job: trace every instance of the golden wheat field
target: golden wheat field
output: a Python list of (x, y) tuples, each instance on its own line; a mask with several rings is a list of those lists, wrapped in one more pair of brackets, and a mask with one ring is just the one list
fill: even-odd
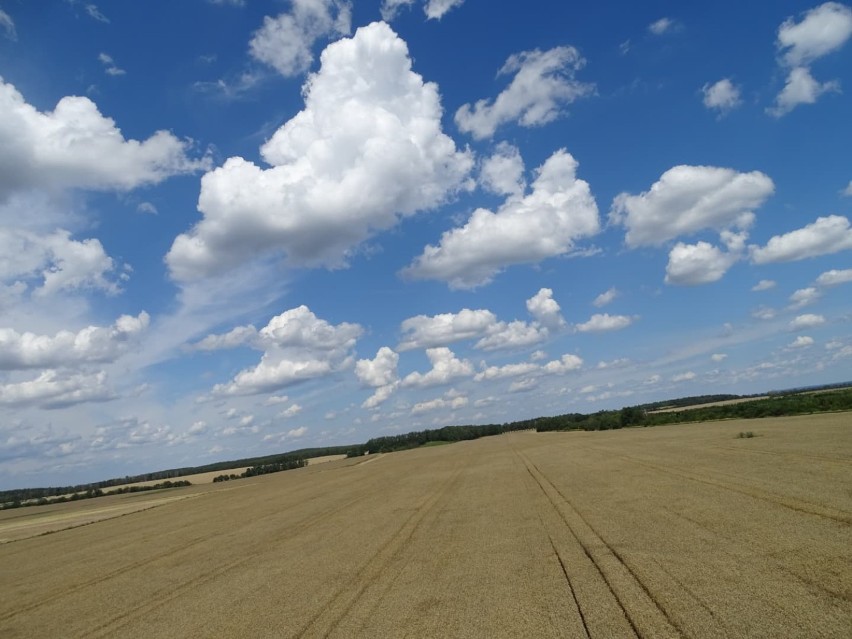
[[(646, 637), (849, 637), (852, 632), (852, 413), (747, 421), (735, 421), (592, 433), (516, 433), (456, 444), (332, 462), (272, 475), (147, 494), (129, 495), (0, 512), (0, 637), (217, 637)], [(738, 431), (754, 431), (755, 438), (737, 439)]]

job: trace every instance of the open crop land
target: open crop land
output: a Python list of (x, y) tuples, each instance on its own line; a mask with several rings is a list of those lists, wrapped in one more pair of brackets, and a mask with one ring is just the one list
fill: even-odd
[[(123, 496), (0, 512), (0, 637), (538, 637), (848, 637), (852, 623), (852, 413), (696, 424), (601, 432), (515, 433), (455, 444), (336, 461), (259, 477), (138, 495)], [(97, 518), (86, 511), (115, 508)], [(737, 438), (746, 429), (756, 437)]]

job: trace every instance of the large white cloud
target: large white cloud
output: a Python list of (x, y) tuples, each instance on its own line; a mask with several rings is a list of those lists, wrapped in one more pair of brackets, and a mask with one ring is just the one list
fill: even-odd
[(704, 229), (723, 229), (734, 226), (745, 228), (753, 221), (753, 209), (758, 208), (774, 191), (774, 184), (768, 176), (757, 171), (743, 173), (727, 168), (679, 165), (667, 170), (649, 190), (638, 195), (622, 193), (615, 198), (610, 216), (613, 222), (621, 224), (627, 228), (626, 241), (629, 246), (660, 245), (679, 236), (692, 234)]
[(571, 252), (577, 239), (593, 235), (599, 231), (598, 209), (588, 183), (576, 177), (577, 161), (563, 149), (556, 152), (542, 165), (532, 186), (532, 192), (522, 198), (510, 198), (495, 212), (482, 208), (476, 209), (464, 226), (444, 232), (438, 246), (429, 245), (402, 274), (415, 279), (437, 279), (447, 281), (452, 288), (472, 288), (490, 282), (499, 271), (510, 265), (535, 262)]
[(115, 399), (115, 394), (108, 388), (106, 375), (103, 371), (91, 374), (85, 373), (63, 373), (50, 369), (42, 372), (34, 379), (21, 382), (15, 382), (0, 385), (0, 405), (17, 407), (34, 406), (46, 409), (57, 409), (88, 402), (101, 402)]
[(29, 104), (15, 87), (0, 78), (0, 202), (15, 191), (34, 189), (52, 189), (75, 188), (102, 190), (128, 190), (142, 185), (158, 183), (170, 176), (198, 171), (209, 166), (206, 159), (197, 160), (188, 158), (189, 142), (180, 140), (167, 131), (159, 131), (144, 141), (126, 140), (113, 120), (102, 115), (95, 103), (85, 97), (73, 96), (63, 97), (51, 112), (42, 112)]
[(426, 349), (426, 354), (433, 368), (425, 373), (415, 372), (411, 373), (404, 378), (400, 384), (404, 387), (411, 387), (422, 388), (448, 384), (457, 379), (472, 376), (475, 371), (470, 361), (458, 359), (450, 349), (445, 347), (438, 347)]
[(841, 48), (852, 36), (852, 8), (837, 2), (827, 2), (808, 11), (799, 23), (790, 17), (779, 27), (777, 44), (786, 63), (791, 66), (799, 66), (809, 64), (818, 58)]
[(509, 86), (493, 100), (480, 99), (473, 106), (466, 104), (459, 108), (455, 115), (455, 121), (460, 130), (470, 134), (477, 139), (491, 138), (500, 125), (515, 121), (525, 127), (542, 126), (564, 115), (565, 107), (580, 98), (593, 94), (595, 90), (594, 84), (581, 82), (575, 79), (575, 73), (585, 65), (585, 61), (574, 47), (563, 46), (543, 51), (537, 49), (514, 54), (508, 58), (498, 75), (515, 74)]
[(92, 238), (79, 241), (71, 239), (69, 231), (60, 229), (44, 236), (27, 230), (0, 227), (0, 282), (21, 282), (37, 295), (48, 295), (64, 291), (86, 289), (97, 289), (112, 293), (118, 292), (118, 284), (107, 276), (115, 269), (114, 261), (108, 256), (99, 240)]
[(764, 247), (750, 246), (752, 261), (758, 264), (793, 261), (835, 253), (844, 250), (852, 249), (852, 231), (849, 220), (842, 216), (833, 215), (822, 217), (800, 229), (785, 234), (772, 237)]
[(215, 385), (213, 395), (250, 395), (275, 391), (300, 382), (327, 375), (350, 366), (353, 362), (352, 351), (363, 330), (358, 324), (344, 323), (334, 325), (317, 317), (309, 308), (303, 305), (273, 317), (266, 326), (257, 332), (257, 337), (244, 342), (264, 351), (260, 361), (256, 366), (240, 371), (230, 383)]
[(186, 280), (222, 272), (268, 251), (282, 251), (294, 265), (342, 267), (356, 246), (377, 231), (393, 227), (399, 218), (442, 204), (465, 184), (473, 163), (470, 152), (458, 152), (453, 141), (441, 131), (441, 106), (437, 87), (412, 71), (406, 44), (383, 22), (358, 29), (354, 36), (329, 45), (321, 56), (321, 68), (304, 85), (305, 108), (280, 128), (261, 149), (262, 158), (272, 166), (266, 170), (237, 156), (203, 177), (198, 207), (204, 217), (190, 232), (178, 236), (166, 258), (174, 278)]
[(499, 322), (490, 329), (488, 335), (482, 338), (475, 344), (475, 348), (487, 351), (521, 348), (537, 344), (547, 339), (549, 335), (549, 329), (535, 322), (531, 323), (517, 320), (510, 322)]
[(349, 34), (351, 27), (351, 3), (339, 0), (292, 0), (292, 9), (290, 13), (283, 13), (276, 17), (265, 17), (262, 27), (254, 33), (249, 45), (250, 54), (258, 60), (270, 65), (283, 75), (289, 77), (301, 74), (308, 70), (313, 61), (312, 47), (318, 39)]
[(482, 309), (475, 310), (463, 309), (457, 313), (445, 313), (432, 316), (420, 315), (406, 319), (401, 323), (402, 339), (396, 350), (402, 351), (439, 346), (445, 346), (455, 342), (478, 337), (488, 334), (499, 323), (497, 317), (490, 311)]
[(803, 314), (796, 317), (788, 324), (791, 331), (796, 331), (801, 329), (817, 327), (824, 324), (826, 320), (824, 316), (817, 314)]
[(53, 336), (39, 335), (29, 332), (20, 333), (8, 328), (0, 328), (0, 370), (7, 370), (37, 368), (54, 368), (79, 365), (84, 363), (113, 361), (133, 346), (149, 324), (149, 316), (144, 311), (135, 317), (124, 315), (117, 319), (113, 325), (108, 327), (89, 326), (77, 332), (62, 331)]

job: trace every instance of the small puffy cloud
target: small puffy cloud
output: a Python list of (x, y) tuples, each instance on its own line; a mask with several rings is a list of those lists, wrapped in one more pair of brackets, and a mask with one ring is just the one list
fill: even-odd
[(487, 351), (520, 348), (537, 344), (548, 338), (549, 334), (548, 329), (535, 323), (531, 324), (521, 321), (513, 321), (511, 322), (499, 322), (490, 329), (488, 334), (475, 344), (475, 348)]
[(543, 51), (536, 49), (511, 55), (497, 75), (515, 74), (509, 86), (492, 101), (480, 99), (473, 106), (466, 104), (459, 108), (455, 115), (455, 121), (460, 130), (478, 139), (490, 138), (501, 125), (516, 121), (523, 127), (541, 126), (553, 121), (564, 114), (565, 107), (578, 99), (594, 94), (595, 88), (593, 84), (576, 81), (575, 75), (586, 63), (574, 47), (563, 46)]
[(80, 373), (63, 373), (50, 369), (42, 372), (34, 379), (23, 382), (0, 384), (0, 406), (35, 406), (45, 409), (57, 409), (88, 402), (102, 402), (115, 399), (115, 395), (107, 386), (106, 374), (102, 371), (94, 374)]
[(539, 361), (547, 359), (547, 353), (542, 350), (537, 350), (530, 355), (530, 361)]
[(778, 28), (777, 45), (785, 63), (792, 67), (807, 65), (817, 59), (840, 49), (852, 36), (852, 8), (837, 2), (827, 2), (806, 12), (800, 22), (796, 22), (791, 16)]
[(768, 280), (764, 279), (759, 281), (751, 290), (756, 292), (768, 290), (772, 289), (776, 286), (776, 282), (772, 280)]
[(727, 354), (723, 353), (715, 353), (711, 355), (711, 360), (714, 362), (718, 363), (724, 361), (728, 356)]
[(258, 365), (239, 372), (230, 383), (215, 385), (213, 395), (250, 395), (271, 392), (311, 379), (327, 375), (352, 365), (352, 351), (363, 330), (358, 324), (342, 323), (335, 326), (319, 318), (304, 305), (274, 316), (266, 326), (257, 332), (257, 337), (250, 345), (265, 350)]
[(766, 321), (769, 320), (774, 319), (777, 313), (774, 309), (764, 306), (760, 306), (751, 313), (752, 317)]
[(193, 423), (188, 430), (189, 434), (194, 435), (202, 434), (208, 430), (208, 424), (202, 420), (198, 420)]
[(297, 415), (302, 412), (302, 408), (299, 404), (295, 403), (290, 406), (278, 414), (278, 417), (285, 419), (288, 419)]
[(98, 59), (104, 66), (105, 73), (111, 76), (118, 76), (125, 75), (126, 71), (118, 67), (111, 56), (105, 53), (101, 52), (98, 57)]
[(286, 253), (290, 265), (344, 267), (357, 246), (377, 232), (393, 227), (401, 218), (442, 204), (464, 187), (473, 163), (470, 151), (458, 152), (453, 141), (441, 131), (442, 111), (437, 87), (412, 71), (407, 45), (385, 23), (375, 23), (357, 30), (354, 36), (329, 45), (322, 54), (321, 67), (304, 85), (305, 108), (285, 124), (261, 147), (261, 155), (271, 168), (265, 169), (237, 156), (203, 177), (198, 207), (204, 218), (191, 230), (176, 237), (167, 259), (173, 278), (189, 280), (220, 273), (270, 252)]
[(798, 309), (816, 302), (821, 296), (820, 291), (814, 287), (806, 287), (808, 288), (799, 289), (790, 295), (790, 309)]
[(595, 306), (599, 308), (607, 305), (611, 303), (620, 293), (615, 287), (611, 287), (611, 288), (597, 296), (592, 303)]
[(80, 364), (96, 362), (111, 362), (137, 344), (138, 339), (147, 328), (149, 323), (149, 316), (144, 311), (135, 317), (126, 315), (120, 317), (112, 326), (106, 327), (89, 326), (77, 332), (61, 331), (53, 336), (39, 335), (29, 332), (20, 333), (8, 328), (0, 328), (0, 370), (18, 370), (34, 368), (55, 368), (75, 366)]
[(794, 318), (789, 324), (789, 330), (794, 331), (819, 326), (825, 323), (825, 319), (824, 316), (816, 314), (803, 314)]
[(297, 428), (287, 431), (286, 436), (289, 438), (299, 438), (304, 436), (308, 431), (308, 427), (302, 426)]
[(609, 315), (607, 312), (602, 314), (595, 314), (587, 321), (581, 324), (576, 325), (576, 330), (580, 332), (606, 332), (620, 330), (629, 326), (635, 321), (636, 317), (621, 315)]
[(741, 105), (740, 89), (735, 85), (727, 77), (712, 84), (705, 84), (702, 89), (704, 106), (709, 109), (714, 109), (723, 114), (727, 113)]
[(844, 250), (852, 249), (852, 231), (849, 220), (842, 216), (832, 215), (819, 218), (814, 222), (800, 229), (781, 235), (772, 237), (764, 247), (750, 246), (751, 258), (754, 263), (759, 264), (794, 261), (835, 253)]
[(26, 102), (14, 86), (0, 79), (0, 201), (5, 200), (14, 190), (76, 188), (100, 190), (129, 190), (142, 185), (159, 183), (170, 176), (194, 172), (206, 168), (209, 163), (206, 159), (194, 160), (186, 156), (191, 143), (179, 139), (167, 131), (160, 131), (143, 141), (125, 139), (113, 120), (102, 115), (93, 101), (85, 97), (63, 97), (51, 112), (41, 112)]
[(695, 379), (697, 375), (692, 371), (688, 371), (683, 373), (672, 376), (671, 380), (676, 383), (680, 382), (689, 381)]
[(447, 384), (457, 379), (472, 376), (474, 372), (473, 365), (467, 360), (459, 360), (449, 348), (443, 347), (426, 349), (426, 354), (432, 365), (432, 369), (426, 373), (414, 372), (406, 376), (401, 383), (403, 387), (412, 387), (423, 388)]
[(340, 0), (292, 0), (292, 13), (283, 13), (274, 18), (266, 16), (260, 29), (254, 33), (249, 44), (249, 51), (254, 58), (271, 66), (286, 77), (300, 75), (309, 69), (313, 61), (312, 46), (320, 39), (329, 39), (339, 35), (346, 35), (350, 33), (351, 25), (351, 3)]
[(658, 36), (675, 31), (679, 26), (676, 20), (669, 17), (662, 17), (649, 25), (648, 29), (651, 34)]
[(788, 348), (794, 349), (799, 348), (803, 348), (811, 346), (815, 343), (812, 337), (806, 336), (797, 336), (794, 341), (789, 344)]
[(367, 359), (358, 360), (355, 366), (355, 372), (359, 380), (366, 386), (375, 388), (392, 384), (398, 379), (397, 370), (399, 358), (399, 354), (387, 347), (381, 347), (373, 360)]
[(551, 361), (545, 364), (541, 367), (544, 372), (551, 374), (562, 374), (578, 370), (583, 366), (583, 360), (579, 356), (572, 354), (564, 354), (560, 359)]
[(4, 11), (0, 8), (0, 28), (4, 33), (6, 38), (14, 41), (17, 40), (17, 34), (15, 24), (11, 17)]
[(519, 363), (505, 365), (501, 367), (492, 366), (485, 369), (475, 375), (473, 380), (478, 382), (522, 376), (538, 371), (540, 367), (536, 364), (530, 363)]
[(414, 4), (415, 0), (383, 0), (381, 7), (381, 16), (384, 21), (389, 22), (395, 18), (402, 7), (406, 7)]
[(41, 235), (21, 229), (0, 228), (0, 282), (17, 282), (33, 284), (40, 280), (41, 284), (32, 291), (38, 296), (48, 296), (63, 291), (87, 289), (101, 290), (111, 294), (119, 291), (118, 285), (106, 277), (116, 268), (113, 260), (108, 256), (98, 239), (72, 240), (68, 231), (60, 229), (48, 235)]
[(492, 311), (463, 309), (458, 313), (448, 313), (431, 316), (420, 315), (406, 319), (401, 323), (402, 339), (396, 350), (402, 351), (439, 346), (444, 346), (455, 342), (485, 335), (499, 323)]
[(565, 321), (561, 314), (561, 309), (559, 305), (553, 298), (553, 293), (552, 289), (546, 288), (542, 288), (532, 297), (526, 301), (526, 306), (528, 311), (535, 319), (541, 325), (549, 329), (555, 329), (565, 325)]
[(489, 283), (499, 271), (510, 265), (538, 262), (547, 258), (570, 253), (576, 240), (596, 234), (599, 230), (598, 209), (588, 183), (576, 177), (577, 162), (565, 149), (555, 152), (541, 167), (528, 195), (508, 199), (496, 213), (483, 208), (476, 209), (464, 226), (444, 232), (438, 246), (429, 245), (402, 274), (413, 279), (435, 279), (447, 281), (451, 288), (472, 288)]
[(614, 199), (610, 217), (612, 221), (627, 228), (626, 241), (629, 247), (658, 246), (681, 235), (689, 235), (705, 229), (724, 229), (730, 227), (747, 228), (753, 220), (753, 210), (761, 206), (774, 191), (774, 184), (768, 176), (757, 171), (742, 173), (728, 168), (680, 165), (667, 170), (649, 190), (638, 195), (621, 193)]
[(775, 106), (768, 109), (769, 113), (776, 117), (780, 117), (788, 113), (801, 104), (814, 104), (824, 93), (840, 93), (840, 84), (836, 81), (817, 82), (813, 77), (807, 67), (796, 67), (791, 70), (788, 76), (784, 87), (776, 98)]
[(725, 252), (703, 240), (695, 244), (686, 244), (679, 242), (671, 249), (666, 270), (665, 282), (672, 285), (691, 286), (715, 282), (722, 278), (729, 268), (740, 259), (739, 254), (732, 252)]
[(518, 380), (509, 385), (509, 392), (514, 393), (521, 393), (530, 391), (537, 387), (538, 383), (538, 380), (534, 378), (526, 378), (528, 379)]
[(839, 270), (833, 269), (823, 273), (816, 279), (815, 284), (821, 287), (827, 287), (852, 282), (852, 269)]
[(526, 182), (524, 176), (525, 166), (518, 148), (502, 141), (496, 148), (493, 154), (482, 161), (479, 180), (482, 187), (491, 192), (500, 195), (522, 195), (526, 189)]

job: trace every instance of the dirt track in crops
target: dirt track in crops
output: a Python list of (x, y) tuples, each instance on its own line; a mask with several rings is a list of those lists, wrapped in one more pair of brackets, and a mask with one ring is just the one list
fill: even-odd
[[(145, 495), (145, 508), (44, 535), (38, 520), (132, 503), (124, 495), (0, 513), (0, 538), (17, 539), (0, 545), (0, 635), (4, 637), (565, 637), (847, 637), (852, 626), (852, 413), (686, 425), (594, 433), (521, 433), (373, 457), (336, 461), (278, 474)], [(757, 437), (737, 440), (737, 432), (748, 430)]]

